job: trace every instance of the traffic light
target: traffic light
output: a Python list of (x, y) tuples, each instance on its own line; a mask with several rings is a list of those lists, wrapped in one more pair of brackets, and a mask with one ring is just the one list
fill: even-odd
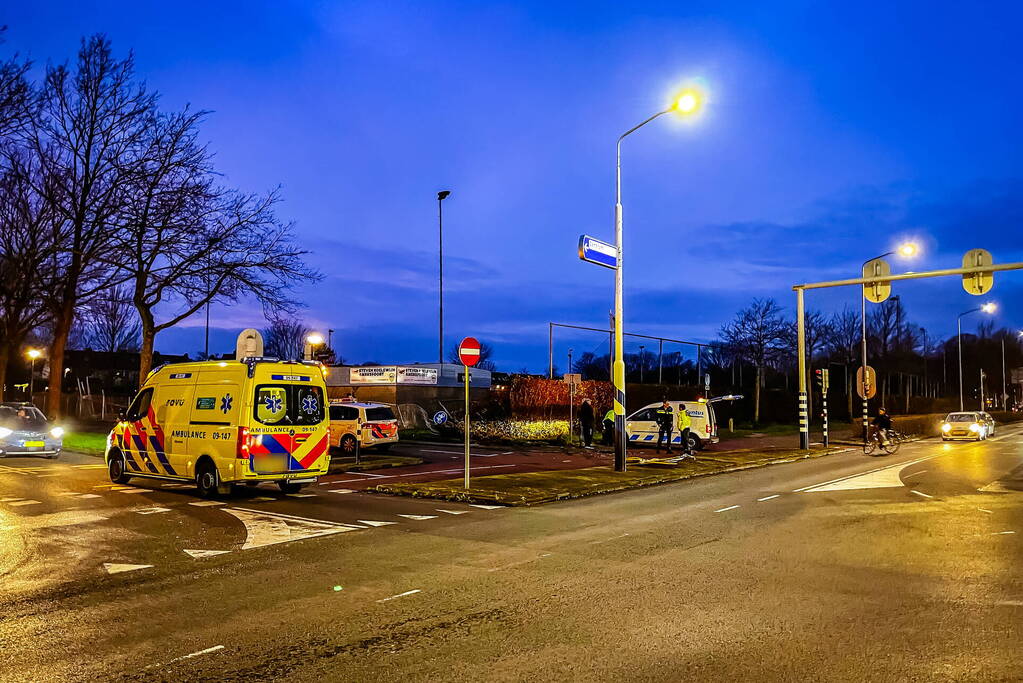
[(815, 369), (815, 385), (817, 389), (823, 391), (824, 385), (824, 377), (822, 369)]

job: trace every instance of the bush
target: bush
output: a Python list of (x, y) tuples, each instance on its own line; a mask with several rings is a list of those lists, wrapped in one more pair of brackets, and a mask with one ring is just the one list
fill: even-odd
[[(528, 442), (567, 443), (569, 433), (568, 420), (493, 420), (491, 421), (473, 421), (470, 426), (472, 439), (478, 442), (496, 442), (505, 441)], [(464, 434), (464, 422), (455, 423), (460, 434)]]

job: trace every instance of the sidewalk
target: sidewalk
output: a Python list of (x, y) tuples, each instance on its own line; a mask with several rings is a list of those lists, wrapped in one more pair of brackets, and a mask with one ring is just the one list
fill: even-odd
[(628, 472), (616, 472), (608, 466), (574, 469), (563, 469), (492, 475), (473, 477), (470, 491), (465, 490), (461, 479), (421, 482), (382, 483), (366, 490), (380, 493), (454, 501), (515, 506), (526, 506), (636, 488), (686, 479), (788, 462), (853, 450), (846, 447), (825, 449), (818, 447), (808, 452), (796, 449), (734, 451), (727, 453), (702, 452), (695, 460), (688, 460), (678, 465), (630, 464)]

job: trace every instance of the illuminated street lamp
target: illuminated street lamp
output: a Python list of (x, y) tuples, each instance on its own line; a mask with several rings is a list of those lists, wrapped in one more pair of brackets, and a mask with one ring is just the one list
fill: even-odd
[(621, 142), (629, 135), (664, 114), (675, 113), (684, 116), (696, 115), (702, 108), (703, 94), (695, 88), (686, 88), (677, 94), (668, 108), (653, 115), (627, 131), (618, 138), (616, 148), (615, 239), (617, 262), (615, 273), (614, 342), (613, 365), (613, 381), (614, 387), (613, 404), (615, 419), (615, 448), (614, 469), (618, 471), (626, 471), (626, 460), (627, 438), (625, 427), (625, 367), (623, 351), (623, 242), (621, 188)]
[[(867, 439), (868, 419), (868, 401), (866, 397), (867, 365), (867, 343), (865, 293), (861, 293), (861, 354), (862, 374), (864, 385), (862, 405), (863, 439)], [(897, 254), (905, 258), (910, 258), (918, 254), (918, 246), (911, 242), (905, 242), (895, 250), (887, 252), (877, 257), (868, 260), (863, 263), (861, 270), (873, 261), (877, 261), (886, 257)]]
[(982, 312), (988, 314), (994, 313), (997, 308), (996, 304), (992, 302), (988, 302), (979, 307), (971, 309), (960, 314), (957, 318), (958, 363), (959, 383), (960, 412), (964, 410), (963, 385), (962, 344), (961, 341), (961, 320), (963, 316), (976, 312)]
[(34, 348), (27, 349), (26, 355), (30, 358), (31, 363), (30, 370), (29, 395), (29, 401), (33, 402), (34, 386), (35, 362), (41, 355), (41, 351)]
[(323, 335), (317, 332), (308, 334), (305, 340), (307, 346), (306, 353), (307, 360), (311, 361), (314, 347), (322, 346), (325, 341)]

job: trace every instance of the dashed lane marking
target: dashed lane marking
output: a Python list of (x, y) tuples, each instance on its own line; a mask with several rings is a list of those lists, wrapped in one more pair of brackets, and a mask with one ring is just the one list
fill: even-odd
[(993, 511), (988, 509), (982, 508), (978, 508), (979, 511), (989, 514), (993, 514)]
[(259, 496), (261, 497), (252, 498), (250, 502), (267, 502), (277, 500), (277, 499), (273, 497), (263, 496)]
[(133, 494), (152, 491), (151, 489), (141, 488), (127, 488), (123, 489), (114, 489), (121, 493), (128, 494)]
[(372, 527), (379, 527), (389, 525), (397, 524), (397, 522), (387, 521), (363, 520), (359, 519), (361, 520), (357, 520), (359, 524), (363, 524)]
[(734, 505), (726, 507), (713, 511), (716, 513), (719, 513), (732, 510), (741, 507), (740, 505)]
[(911, 494), (912, 493), (925, 498), (932, 499), (934, 498), (934, 496), (926, 494), (916, 490), (911, 490)]
[(763, 502), (771, 500), (780, 497), (780, 494), (776, 494), (772, 495), (757, 499), (758, 502)]
[(330, 493), (342, 494), (346, 494), (355, 493), (355, 490), (342, 488), (343, 489), (335, 489), (327, 491)]
[(467, 514), (469, 511), (461, 510), (457, 510), (437, 509), (437, 511), (452, 515), (456, 515)]
[(315, 497), (315, 494), (307, 493), (292, 493), (290, 494), (284, 494), (290, 498), (300, 498)]
[(115, 574), (138, 570), (153, 567), (153, 565), (147, 564), (130, 564), (108, 563), (103, 563), (103, 567), (107, 572), (109, 574)]
[(422, 589), (415, 589), (377, 600), (376, 602), (381, 603), (422, 592)]
[(12, 507), (26, 506), (29, 505), (41, 504), (41, 502), (36, 500), (22, 500), (18, 501), (13, 501), (8, 504)]
[(211, 500), (192, 502), (187, 504), (191, 506), (202, 507), (206, 507), (221, 506), (226, 504), (224, 502)]
[(229, 552), (231, 551), (223, 550), (190, 549), (182, 549), (185, 553), (196, 559), (230, 553)]
[(504, 509), (505, 506), (494, 505), (476, 504), (470, 504), (471, 507), (487, 510), (491, 510)]
[(0, 503), (9, 503), (11, 502), (24, 500), (23, 498), (17, 497), (3, 497), (5, 498), (0, 498)]
[(1017, 532), (1010, 530), (1005, 530), (1007, 531), (994, 532), (993, 531), (991, 535), (1009, 535), (1014, 534)]
[(436, 516), (425, 515), (403, 514), (399, 514), (398, 516), (409, 519), (417, 521), (423, 521), (436, 518)]
[(77, 469), (106, 469), (106, 465), (100, 464), (76, 464), (70, 466)]
[(170, 508), (158, 507), (151, 507), (147, 508), (135, 509), (134, 512), (138, 514), (144, 515), (157, 514), (170, 511)]

